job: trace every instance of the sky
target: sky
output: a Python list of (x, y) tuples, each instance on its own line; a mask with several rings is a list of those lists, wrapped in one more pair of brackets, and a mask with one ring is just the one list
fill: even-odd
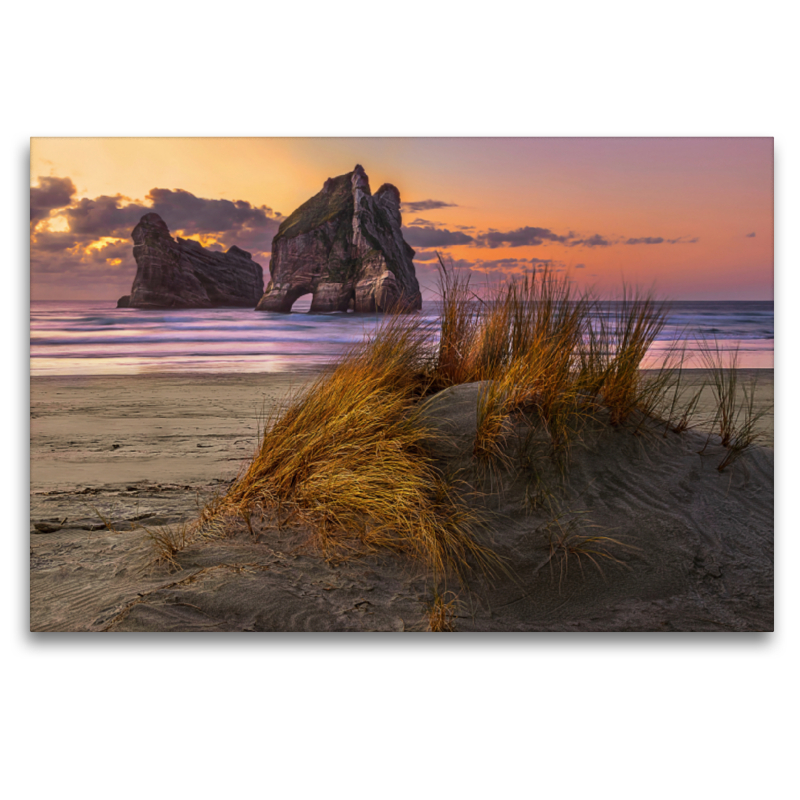
[(769, 300), (773, 298), (773, 139), (767, 138), (36, 138), (31, 140), (31, 300), (112, 300), (129, 293), (136, 270), (130, 233), (144, 212), (158, 211), (174, 236), (196, 239), (211, 249), (227, 249), (234, 244), (252, 253), (267, 277), (271, 242), (281, 220), (322, 188), (325, 180), (363, 165), (374, 193), (386, 181), (400, 189), (405, 240), (416, 250), (415, 265), (425, 299), (436, 298), (436, 253), (459, 269), (472, 271), (476, 289), (545, 267), (605, 296), (618, 294), (623, 282), (674, 300)]

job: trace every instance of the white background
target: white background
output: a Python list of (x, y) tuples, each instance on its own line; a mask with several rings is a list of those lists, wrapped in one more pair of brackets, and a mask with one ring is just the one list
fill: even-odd
[[(3, 312), (6, 500), (13, 513), (3, 528), (3, 786), (13, 798), (242, 797), (421, 797), (796, 798), (798, 679), (798, 523), (795, 509), (797, 373), (798, 159), (797, 24), (786, 3), (640, 2), (482, 3), (429, 1), (398, 3), (165, 3), (15, 3), (4, 11), (2, 162), (5, 303)], [(549, 135), (774, 135), (776, 163), (776, 518), (776, 630), (773, 634), (375, 636), (35, 635), (28, 634), (28, 137), (70, 135)]]

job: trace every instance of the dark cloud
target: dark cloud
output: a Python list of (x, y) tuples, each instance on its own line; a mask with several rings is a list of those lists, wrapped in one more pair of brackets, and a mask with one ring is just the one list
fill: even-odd
[(574, 266), (577, 269), (581, 269), (586, 268), (586, 265), (584, 263), (580, 263)]
[(637, 238), (629, 238), (623, 243), (629, 245), (648, 244), (646, 245), (667, 243), (668, 244), (691, 243), (695, 243), (700, 240), (696, 237), (688, 240), (686, 237), (680, 237), (673, 239), (665, 239), (662, 237), (641, 237)]
[(491, 230), (475, 237), (475, 245), (489, 248), (506, 247), (537, 246), (549, 243), (562, 244), (569, 247), (608, 247), (622, 242), (632, 245), (636, 244), (689, 243), (697, 242), (698, 238), (689, 239), (685, 237), (680, 237), (676, 239), (665, 239), (661, 237), (646, 237), (622, 239), (618, 237), (607, 237), (597, 233), (587, 237), (581, 236), (572, 231), (564, 235), (558, 234), (549, 229), (540, 227), (528, 226), (506, 232)]
[(201, 198), (187, 191), (155, 188), (147, 195), (148, 205), (129, 201), (123, 195), (84, 198), (64, 211), (72, 233), (127, 238), (144, 213), (156, 212), (162, 217), (171, 231), (180, 231), (185, 235), (237, 235), (250, 230), (269, 237), (260, 249), (267, 249), (281, 222), (267, 206), (255, 207), (248, 202)]
[(458, 269), (465, 270), (470, 269), (475, 266), (476, 262), (466, 259), (456, 259), (448, 258), (446, 262), (448, 266), (458, 270)]
[(469, 244), (474, 241), (473, 237), (460, 231), (452, 231), (442, 228), (438, 228), (432, 225), (425, 226), (404, 226), (402, 230), (406, 242), (413, 247), (420, 247), (427, 248)]
[(647, 244), (660, 244), (664, 242), (664, 239), (661, 237), (641, 237), (639, 238), (628, 238), (624, 243), (628, 245)]
[(484, 270), (518, 271), (527, 269), (538, 266), (547, 267), (553, 267), (559, 262), (549, 259), (530, 258), (530, 259), (505, 258), (493, 260), (481, 260), (475, 263), (477, 266)]
[(557, 234), (549, 229), (538, 227), (528, 226), (507, 232), (503, 232), (492, 230), (475, 238), (476, 242), (481, 245), (491, 248), (506, 246), (510, 247), (531, 246), (538, 246), (547, 243), (554, 243), (563, 244), (570, 247), (581, 246), (593, 248), (610, 246), (613, 242), (598, 233), (583, 239), (572, 231), (564, 235)]
[(512, 231), (504, 232), (492, 230), (475, 238), (477, 243), (485, 247), (494, 248), (505, 246), (511, 247), (528, 246), (537, 246), (547, 242), (567, 243), (569, 236), (560, 236), (546, 228), (526, 226)]
[(70, 178), (46, 177), (38, 177), (38, 186), (30, 188), (30, 222), (34, 223), (48, 216), (52, 210), (62, 208), (69, 205), (76, 191), (76, 187)]
[(427, 199), (429, 200), (415, 201), (405, 201), (401, 203), (401, 206), (404, 211), (417, 212), (449, 207), (457, 207), (457, 204), (437, 200)]
[(47, 231), (35, 234), (31, 239), (31, 247), (39, 251), (47, 253), (56, 253), (74, 248), (76, 246), (88, 246), (93, 241), (92, 237), (79, 236), (68, 231)]
[(417, 250), (414, 257), (414, 261), (434, 261), (438, 260), (438, 251), (434, 250), (423, 250)]
[(187, 191), (181, 190), (153, 189), (146, 197), (152, 204), (150, 210), (160, 214), (167, 224), (183, 231), (189, 235), (219, 233), (229, 233), (245, 229), (270, 231), (270, 240), (277, 230), (281, 218), (267, 206), (254, 206), (244, 200), (208, 199), (198, 197)]
[(596, 247), (605, 247), (609, 246), (613, 243), (599, 234), (595, 234), (587, 239), (571, 239), (568, 243), (569, 246), (581, 246), (593, 248)]
[(745, 238), (754, 238), (756, 237), (756, 233), (755, 232), (751, 232), (751, 233), (746, 234)]
[(83, 198), (73, 206), (64, 209), (63, 216), (67, 219), (71, 233), (86, 236), (127, 238), (133, 228), (144, 214), (150, 212), (149, 208), (137, 203), (131, 203), (124, 205), (128, 199), (121, 195), (111, 196), (104, 195), (93, 199)]
[[(437, 297), (440, 293), (441, 288), (440, 284), (441, 276), (438, 261), (428, 260), (421, 260), (414, 256), (416, 276), (422, 289)], [(460, 272), (466, 272), (472, 269), (475, 262), (465, 259), (454, 259), (447, 251), (441, 253), (448, 271), (452, 270)]]

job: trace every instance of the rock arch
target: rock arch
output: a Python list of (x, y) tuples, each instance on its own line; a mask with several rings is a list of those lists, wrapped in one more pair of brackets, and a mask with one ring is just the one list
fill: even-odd
[(411, 311), (421, 309), (421, 297), (413, 263), (414, 250), (404, 241), (401, 229), (400, 194), (394, 186), (385, 183), (373, 196), (370, 191), (367, 175), (358, 164), (352, 172), (326, 181), (322, 191), (303, 204), (282, 223), (273, 241), (269, 283), (266, 292), (257, 305), (257, 310), (288, 313), (297, 298), (310, 291), (313, 295), (311, 312), (322, 312), (354, 310), (358, 312)]

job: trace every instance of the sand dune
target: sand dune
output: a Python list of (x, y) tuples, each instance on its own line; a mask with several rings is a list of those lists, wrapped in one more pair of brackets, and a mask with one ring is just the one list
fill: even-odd
[[(414, 565), (392, 554), (371, 555), (342, 562), (327, 561), (306, 545), (307, 531), (270, 528), (269, 519), (255, 526), (255, 537), (242, 525), (228, 539), (196, 543), (178, 555), (178, 571), (155, 563), (143, 528), (191, 520), (212, 493), (222, 491), (255, 446), (259, 415), (309, 376), (208, 376), (42, 379), (32, 380), (31, 630), (424, 630), (433, 593), (432, 581)], [(473, 500), (486, 510), (487, 535), (510, 568), (491, 581), (476, 575), (467, 587), (457, 588), (455, 627), (459, 630), (772, 630), (773, 618), (773, 457), (771, 447), (759, 447), (721, 474), (716, 468), (723, 451), (707, 442), (701, 433), (669, 434), (645, 425), (638, 435), (600, 425), (572, 452), (566, 480), (553, 465), (502, 480), (502, 491)], [(430, 442), (443, 467), (486, 487), (470, 457), (478, 387), (469, 385), (445, 391), (429, 401), (429, 418), (438, 435)], [(772, 403), (772, 370), (760, 372), (759, 403)], [(764, 419), (766, 441), (772, 445), (772, 417)], [(100, 514), (117, 530), (101, 529)], [(587, 541), (593, 535), (616, 540)]]

